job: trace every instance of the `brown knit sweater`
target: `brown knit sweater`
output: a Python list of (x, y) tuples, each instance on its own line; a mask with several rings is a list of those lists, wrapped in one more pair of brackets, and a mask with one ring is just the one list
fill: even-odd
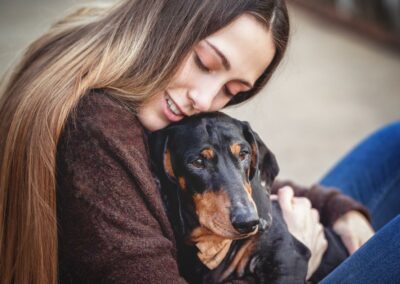
[[(185, 283), (184, 279), (180, 278), (176, 260), (175, 242), (172, 229), (164, 210), (162, 202), (150, 169), (148, 151), (143, 126), (126, 106), (103, 94), (95, 93), (84, 97), (78, 105), (74, 121), (71, 116), (59, 141), (57, 156), (57, 211), (59, 246), (59, 283)], [(322, 192), (317, 189), (308, 195), (322, 214), (321, 219), (330, 224), (339, 216), (348, 210), (355, 209), (366, 212), (362, 206), (338, 193)], [(299, 187), (299, 193), (305, 195), (304, 191)]]

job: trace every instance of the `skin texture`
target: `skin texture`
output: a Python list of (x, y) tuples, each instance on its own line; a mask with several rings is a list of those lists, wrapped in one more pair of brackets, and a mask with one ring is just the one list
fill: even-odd
[[(245, 14), (239, 17), (227, 26), (199, 42), (189, 54), (165, 91), (155, 95), (144, 104), (139, 110), (138, 117), (141, 122), (148, 130), (153, 131), (163, 128), (173, 122), (181, 120), (184, 116), (188, 116), (202, 112), (217, 111), (226, 105), (233, 96), (243, 91), (248, 91), (258, 78), (269, 65), (275, 53), (275, 49), (271, 32), (253, 16)], [(168, 94), (180, 113), (179, 115), (173, 114), (167, 106), (165, 95)]]
[(333, 229), (341, 238), (343, 242), (350, 254), (352, 254), (374, 235), (374, 231), (367, 219), (362, 214), (357, 211), (349, 211), (349, 212), (340, 217), (333, 225)]

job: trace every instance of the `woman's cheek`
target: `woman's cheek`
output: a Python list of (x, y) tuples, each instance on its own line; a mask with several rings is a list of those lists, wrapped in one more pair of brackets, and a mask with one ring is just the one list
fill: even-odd
[(188, 88), (192, 87), (203, 80), (202, 76), (204, 75), (200, 73), (200, 72), (191, 66), (191, 64), (186, 64), (180, 71), (170, 85), (171, 87), (180, 88)]

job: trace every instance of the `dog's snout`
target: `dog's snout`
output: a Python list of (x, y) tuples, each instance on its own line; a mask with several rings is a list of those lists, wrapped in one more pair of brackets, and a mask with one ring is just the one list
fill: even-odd
[(232, 223), (233, 227), (240, 233), (245, 234), (250, 233), (257, 229), (257, 225), (259, 224), (259, 220), (258, 217), (253, 216), (249, 215), (238, 215), (240, 216), (236, 216), (235, 220)]
[(244, 234), (248, 234), (253, 232), (258, 229), (259, 221), (259, 216), (255, 205), (251, 198), (249, 198), (247, 194), (237, 194), (233, 196), (232, 200), (231, 215), (231, 221), (232, 225), (239, 233)]

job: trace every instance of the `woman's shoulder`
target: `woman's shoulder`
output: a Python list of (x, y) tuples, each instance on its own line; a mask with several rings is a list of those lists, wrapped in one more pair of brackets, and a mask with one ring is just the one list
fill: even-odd
[(96, 144), (106, 148), (112, 152), (123, 152), (127, 154), (141, 153), (146, 152), (146, 140), (143, 127), (133, 112), (123, 103), (103, 92), (96, 92), (92, 92), (84, 96), (78, 103), (74, 111), (70, 114), (60, 139), (60, 144), (64, 144), (71, 145), (72, 141), (82, 141), (79, 143), (90, 140), (97, 141)]
[(86, 95), (79, 101), (75, 111), (71, 114), (69, 119), (70, 121), (92, 129), (103, 130), (101, 131), (111, 132), (115, 134), (132, 130), (137, 129), (143, 132), (143, 128), (133, 111), (125, 104), (105, 92), (97, 91), (92, 91)]

